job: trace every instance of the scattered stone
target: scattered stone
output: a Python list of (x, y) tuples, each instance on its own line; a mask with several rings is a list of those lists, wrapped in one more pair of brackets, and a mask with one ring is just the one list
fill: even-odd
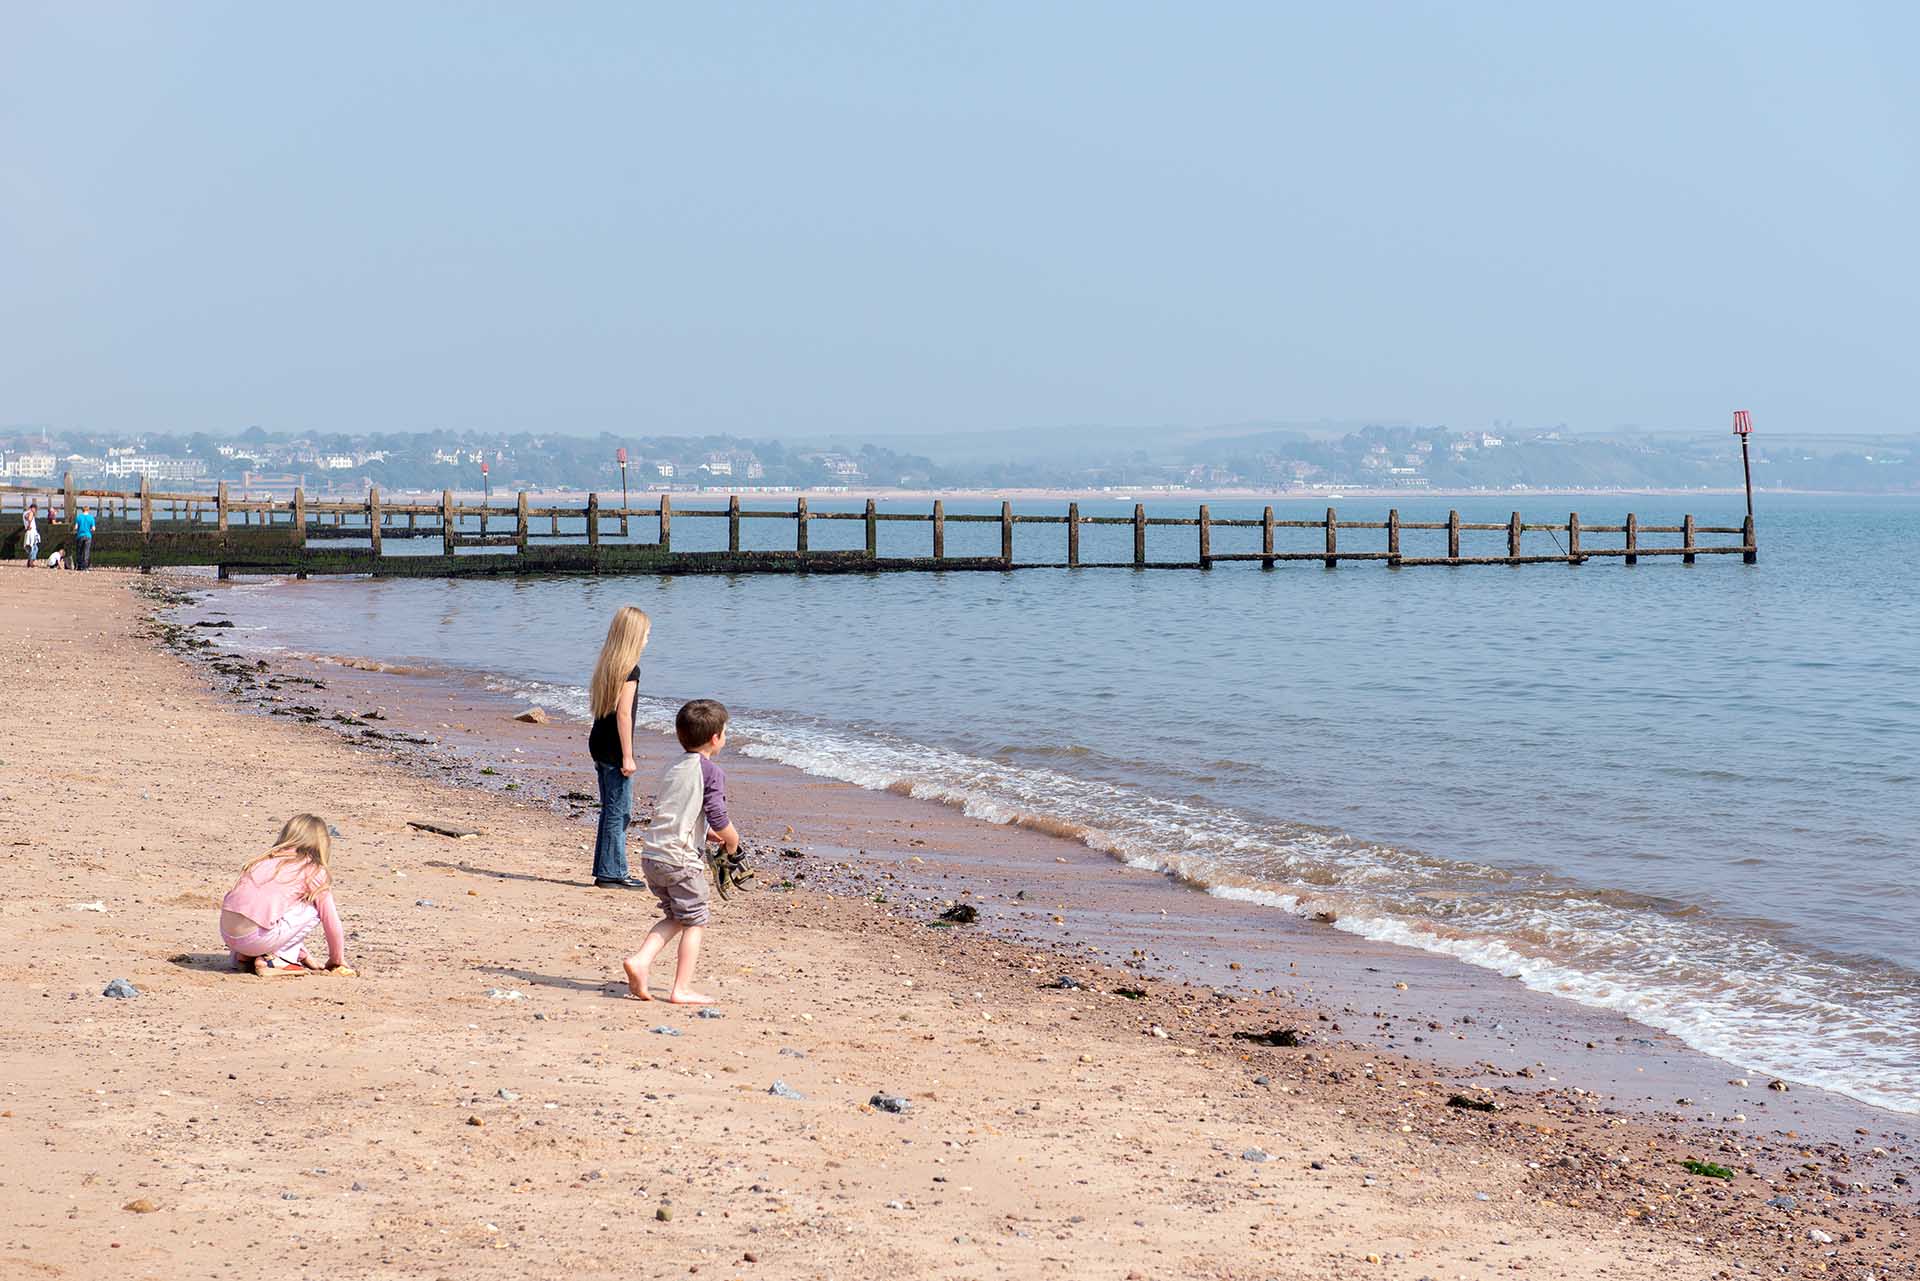
[(1143, 1000), (1147, 995), (1146, 990), (1135, 988), (1115, 988), (1112, 994), (1129, 1000)]
[(534, 706), (516, 715), (513, 719), (518, 722), (540, 725), (546, 725), (549, 721), (549, 716), (541, 707)]
[(1085, 985), (1072, 977), (1067, 975), (1062, 975), (1050, 983), (1041, 985), (1046, 988), (1062, 990), (1079, 990), (1084, 989)]
[(1794, 1197), (1782, 1194), (1768, 1199), (1765, 1203), (1768, 1207), (1791, 1211), (1797, 1209), (1797, 1201)]
[(806, 1051), (793, 1047), (781, 1047), (777, 1053), (781, 1056), (803, 1059), (808, 1057)]
[(407, 826), (420, 831), (446, 836), (455, 839), (465, 839), (478, 837), (482, 834), (477, 830), (461, 828), (429, 820), (407, 820)]
[(357, 1192), (363, 1192), (366, 1190), (365, 1186), (362, 1182), (355, 1180), (350, 1187), (350, 1191)]
[(662, 1205), (656, 1208), (655, 1215), (656, 1220), (664, 1222), (672, 1220), (673, 1212), (671, 1207), (667, 1205)]
[(415, 906), (426, 908), (432, 908), (437, 905), (431, 899), (416, 899)]
[(907, 1207), (902, 1201), (896, 1200), (891, 1200), (886, 1203), (886, 1208), (893, 1210), (899, 1210), (904, 1211)]
[(1473, 1198), (1477, 1201), (1487, 1202), (1491, 1200), (1490, 1195), (1484, 1192), (1476, 1192)]
[(504, 1087), (500, 1087), (496, 1092), (496, 1097), (504, 1101), (512, 1102), (518, 1101), (521, 1096), (517, 1093)]
[(487, 991), (487, 995), (490, 999), (508, 1001), (515, 1001), (524, 999), (524, 995), (520, 990), (492, 988)]
[(1833, 1236), (1817, 1228), (1809, 1230), (1808, 1235), (1811, 1240), (1818, 1244), (1829, 1245), (1834, 1242)]
[(1250, 1162), (1263, 1163), (1271, 1159), (1270, 1154), (1258, 1147), (1251, 1147), (1242, 1152), (1241, 1159)]
[(1149, 1030), (1150, 1034), (1157, 1039), (1168, 1039), (1168, 1034), (1164, 1028), (1159, 1025), (1152, 1025)]
[(466, 1120), (465, 1124), (471, 1127), (482, 1127), (484, 1124), (483, 1120), (476, 1115), (470, 1115)]
[(1499, 1110), (1499, 1104), (1491, 1100), (1478, 1099), (1460, 1094), (1452, 1094), (1447, 1098), (1447, 1107), (1487, 1112), (1493, 1112)]
[(681, 1035), (680, 1030), (668, 1025), (658, 1025), (650, 1029), (652, 1033), (661, 1035), (677, 1037)]
[(1288, 1048), (1300, 1047), (1304, 1042), (1304, 1034), (1290, 1028), (1279, 1028), (1263, 1032), (1245, 1031), (1235, 1031), (1232, 1035), (1233, 1039), (1247, 1041), (1270, 1046)]
[(71, 905), (71, 910), (104, 913), (108, 910), (101, 900), (88, 903), (80, 903)]
[(1778, 1092), (1789, 1092), (1789, 1086), (1783, 1081), (1776, 1079), (1769, 1083), (1767, 1089)]
[(876, 1093), (869, 1099), (869, 1105), (879, 1110), (894, 1114), (902, 1114), (908, 1111), (911, 1105), (907, 1098), (880, 1093)]
[(123, 1210), (139, 1214), (147, 1214), (155, 1212), (161, 1207), (155, 1202), (146, 1198), (140, 1198), (124, 1204)]
[(758, 1257), (756, 1253), (752, 1251), (745, 1251), (742, 1256), (742, 1261), (746, 1263), (758, 1263)]
[(695, 1017), (703, 1019), (722, 1019), (726, 1015), (721, 1011), (711, 1007), (702, 1007), (697, 1012)]
[(784, 1080), (775, 1080), (767, 1091), (771, 1096), (797, 1101), (804, 1101), (805, 1095), (789, 1086)]
[(1264, 1087), (1271, 1085), (1271, 1078), (1263, 1073), (1253, 1078), (1253, 1085)]
[(140, 995), (138, 989), (125, 978), (115, 978), (108, 983), (102, 992), (102, 996), (114, 999), (131, 999)]
[(967, 904), (955, 904), (940, 914), (940, 920), (955, 924), (974, 924), (978, 918), (978, 911), (974, 906)]

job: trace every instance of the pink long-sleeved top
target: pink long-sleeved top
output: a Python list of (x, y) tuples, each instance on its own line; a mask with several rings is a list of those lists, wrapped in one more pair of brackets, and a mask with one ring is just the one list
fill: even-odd
[(223, 899), (222, 910), (240, 914), (264, 929), (269, 929), (280, 921), (294, 904), (310, 895), (324, 932), (330, 959), (337, 960), (345, 954), (344, 935), (328, 880), (323, 870), (313, 879), (299, 870), (304, 860), (282, 857), (265, 859), (243, 874), (237, 884)]

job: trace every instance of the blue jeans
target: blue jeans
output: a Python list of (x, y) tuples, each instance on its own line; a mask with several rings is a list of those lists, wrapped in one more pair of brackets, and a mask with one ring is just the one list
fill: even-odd
[(619, 767), (596, 762), (601, 805), (592, 872), (596, 881), (626, 879), (629, 875), (626, 848), (626, 832), (631, 806), (632, 790), (631, 779), (623, 775)]

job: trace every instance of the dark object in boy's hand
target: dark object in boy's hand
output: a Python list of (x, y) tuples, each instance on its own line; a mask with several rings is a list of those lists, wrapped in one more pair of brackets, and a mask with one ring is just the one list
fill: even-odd
[(747, 865), (747, 851), (743, 845), (730, 853), (722, 847), (711, 847), (707, 850), (706, 859), (711, 882), (723, 901), (729, 899), (733, 891), (756, 875)]

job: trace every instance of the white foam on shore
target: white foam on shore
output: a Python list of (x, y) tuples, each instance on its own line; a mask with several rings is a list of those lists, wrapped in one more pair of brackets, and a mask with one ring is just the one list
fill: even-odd
[[(1530, 884), (1501, 869), (1360, 841), (1343, 834), (1145, 793), (1137, 789), (778, 716), (744, 714), (737, 719), (738, 751), (824, 777), (950, 805), (973, 818), (1066, 834), (1133, 867), (1171, 875), (1216, 896), (1309, 917), (1331, 910), (1337, 928), (1368, 939), (1442, 955), (1516, 979), (1533, 990), (1619, 1012), (1738, 1067), (1820, 1087), (1889, 1110), (1920, 1114), (1920, 996), (1909, 974), (1868, 974), (1842, 963), (1699, 918), (1607, 901), (1610, 896), (1566, 886)], [(643, 719), (660, 729), (670, 728), (672, 704), (643, 699)]]

